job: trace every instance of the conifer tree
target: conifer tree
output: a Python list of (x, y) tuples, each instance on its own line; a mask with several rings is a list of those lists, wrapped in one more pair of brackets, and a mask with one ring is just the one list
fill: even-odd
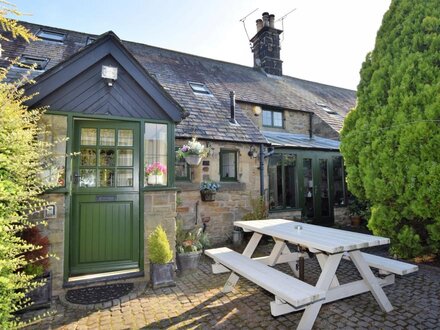
[(347, 169), (349, 189), (358, 197), (371, 202), (371, 215), (368, 226), (376, 234), (391, 237), (392, 251), (402, 257), (411, 257), (426, 253), (438, 253), (440, 246), (440, 8), (438, 0), (413, 1), (409, 0), (393, 0), (378, 32), (374, 50), (368, 55), (361, 69), (361, 80), (358, 87), (356, 108), (350, 112), (345, 121), (341, 137), (341, 149)]
[[(45, 187), (40, 177), (42, 169), (41, 156), (47, 155), (48, 145), (38, 141), (37, 136), (41, 131), (37, 125), (42, 112), (37, 110), (30, 111), (23, 103), (28, 99), (20, 87), (21, 82), (11, 83), (4, 82), (8, 71), (1, 67), (0, 72), (0, 329), (14, 328), (17, 324), (13, 313), (26, 304), (25, 293), (39, 285), (32, 282), (35, 275), (25, 273), (24, 269), (30, 263), (25, 258), (25, 253), (41, 248), (23, 240), (20, 236), (24, 228), (32, 228), (35, 224), (28, 221), (29, 215), (40, 209), (44, 203), (38, 196), (44, 191)], [(6, 2), (0, 1), (0, 43), (4, 44), (16, 38), (22, 38), (28, 42), (36, 38), (15, 20), (5, 17), (11, 15), (19, 15), (14, 6)]]

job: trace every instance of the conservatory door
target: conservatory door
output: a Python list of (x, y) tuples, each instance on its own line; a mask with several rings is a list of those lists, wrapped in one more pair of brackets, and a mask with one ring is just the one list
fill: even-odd
[(329, 159), (326, 157), (319, 157), (303, 158), (304, 188), (303, 186), (304, 200), (304, 205), (303, 212), (307, 219), (313, 219), (313, 223), (321, 225), (332, 225), (334, 220), (333, 211), (333, 199), (331, 193), (329, 166)]
[(90, 120), (74, 120), (73, 151), (79, 154), (73, 158), (72, 174), (72, 213), (70, 229), (69, 264), (69, 276), (129, 270), (139, 268), (141, 255), (140, 244), (141, 231), (139, 217), (139, 123)]

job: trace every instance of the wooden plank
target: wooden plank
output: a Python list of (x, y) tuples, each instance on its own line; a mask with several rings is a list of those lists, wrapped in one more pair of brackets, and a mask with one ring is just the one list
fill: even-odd
[(349, 253), (352, 260), (365, 282), (369, 288), (374, 297), (380, 306), (384, 311), (389, 312), (393, 310), (393, 308), (390, 302), (368, 265), (365, 261), (360, 251), (350, 251)]
[(324, 299), (325, 295), (324, 291), (316, 288), (295, 278), (270, 267), (231, 250), (228, 248), (216, 248), (216, 249), (205, 250), (205, 254), (212, 258), (234, 272), (246, 278), (282, 299), (295, 306), (300, 306), (309, 304)]
[[(270, 220), (236, 221), (233, 225), (241, 227), (247, 230), (254, 231), (308, 247), (331, 253), (336, 253), (364, 248), (378, 245), (389, 244), (389, 238), (351, 232), (330, 228), (302, 223), (281, 219), (271, 219)], [(294, 228), (298, 225), (302, 226), (302, 231)]]
[[(362, 252), (362, 256), (369, 266), (377, 269), (392, 273), (399, 275), (405, 275), (414, 272), (418, 271), (418, 266), (411, 264), (392, 259), (370, 254)], [(351, 259), (347, 253), (344, 257), (346, 259)]]
[[(316, 288), (327, 292), (335, 276), (336, 271), (342, 258), (342, 253), (341, 253), (328, 256), (317, 283)], [(315, 303), (306, 307), (302, 317), (298, 326), (298, 329), (312, 329), (314, 323), (322, 305), (325, 301), (319, 301)]]
[[(342, 299), (347, 298), (352, 296), (369, 292), (369, 288), (366, 284), (364, 280), (360, 280), (353, 282), (344, 284), (334, 288), (330, 288), (326, 293), (326, 297), (323, 303), (324, 304), (330, 303)], [(293, 312), (304, 310), (307, 306), (295, 307), (288, 304), (282, 304), (276, 301), (270, 302), (271, 310), (273, 309), (277, 311), (277, 314), (272, 313), (273, 316), (277, 316), (282, 315)], [(378, 278), (379, 284), (383, 287), (394, 283), (394, 275), (390, 275), (382, 279)]]

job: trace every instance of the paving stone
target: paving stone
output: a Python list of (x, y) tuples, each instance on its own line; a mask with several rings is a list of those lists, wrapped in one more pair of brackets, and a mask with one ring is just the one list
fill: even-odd
[[(221, 291), (229, 274), (211, 274), (210, 259), (203, 257), (199, 269), (193, 273), (176, 276), (176, 287), (158, 289), (154, 290), (143, 285), (136, 286), (139, 294), (121, 298), (99, 306), (85, 306), (84, 310), (79, 309), (60, 299), (55, 301), (52, 309), (55, 314), (27, 327), (29, 329), (125, 329), (129, 328), (170, 329), (295, 329), (303, 313), (293, 313), (275, 318), (270, 315), (269, 303), (273, 300), (273, 296), (247, 280), (240, 279), (233, 292), (224, 295)], [(371, 294), (364, 294), (328, 304), (323, 306), (315, 323), (314, 329), (438, 329), (438, 321), (440, 317), (440, 269), (421, 265), (418, 273), (406, 276), (396, 276), (396, 283), (385, 290), (395, 310), (389, 313), (383, 313)], [(337, 273), (339, 281), (343, 283), (360, 278), (352, 264), (344, 261)], [(305, 261), (306, 280), (313, 284), (318, 280), (320, 269), (315, 257)], [(276, 265), (280, 269), (289, 273), (288, 265)]]

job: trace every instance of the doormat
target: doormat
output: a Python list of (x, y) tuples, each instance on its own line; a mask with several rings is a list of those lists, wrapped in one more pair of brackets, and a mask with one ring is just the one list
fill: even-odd
[(131, 292), (134, 287), (133, 283), (122, 283), (120, 284), (114, 284), (76, 289), (68, 290), (65, 297), (67, 301), (71, 303), (84, 305), (95, 304), (110, 301), (114, 299), (117, 299)]

